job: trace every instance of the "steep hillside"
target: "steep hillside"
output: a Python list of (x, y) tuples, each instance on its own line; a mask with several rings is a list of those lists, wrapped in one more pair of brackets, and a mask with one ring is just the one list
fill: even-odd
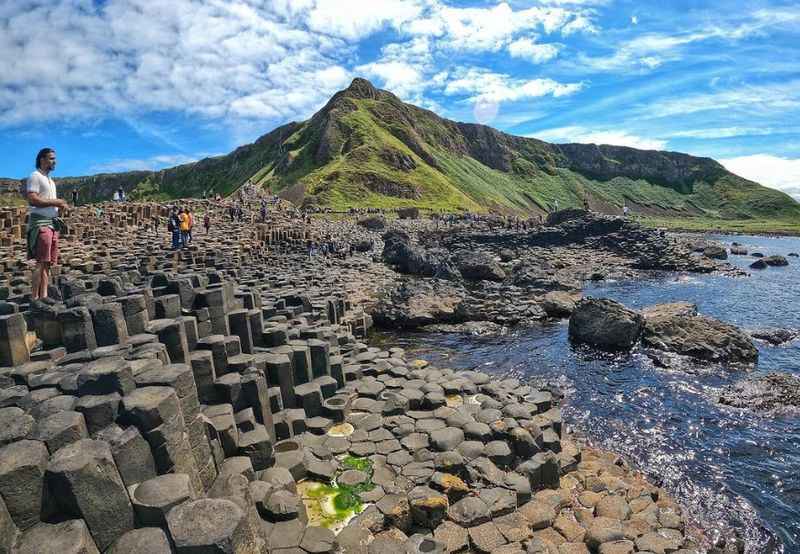
[(433, 209), (538, 213), (558, 207), (589, 205), (598, 211), (619, 211), (624, 203), (643, 215), (655, 217), (685, 217), (744, 220), (762, 218), (789, 220), (800, 217), (800, 205), (788, 196), (732, 174), (714, 160), (674, 152), (646, 151), (617, 146), (586, 144), (551, 144), (539, 140), (509, 135), (486, 126), (453, 122), (423, 109), (402, 102), (390, 92), (379, 90), (366, 80), (356, 78), (348, 89), (339, 92), (312, 118), (302, 123), (290, 123), (229, 154), (156, 172), (138, 172), (63, 179), (62, 184), (68, 189), (77, 186), (94, 198), (106, 199), (120, 186), (135, 197), (167, 198), (202, 194), (206, 190), (227, 194), (249, 179), (295, 202), (340, 208), (372, 206), (380, 207), (419, 206)]

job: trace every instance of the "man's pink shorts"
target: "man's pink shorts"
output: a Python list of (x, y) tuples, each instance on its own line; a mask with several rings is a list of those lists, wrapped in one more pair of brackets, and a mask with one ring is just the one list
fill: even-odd
[(47, 227), (41, 227), (38, 236), (36, 243), (36, 251), (35, 253), (37, 262), (48, 262), (54, 265), (57, 261), (59, 252), (58, 244), (59, 240), (59, 236), (58, 232), (51, 228)]

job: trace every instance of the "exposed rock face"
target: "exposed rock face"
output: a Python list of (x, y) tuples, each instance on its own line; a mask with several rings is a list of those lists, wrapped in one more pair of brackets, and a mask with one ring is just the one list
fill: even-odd
[(463, 319), (458, 313), (458, 309), (465, 297), (465, 291), (446, 281), (438, 279), (423, 280), (406, 280), (380, 300), (372, 313), (375, 323), (382, 326), (394, 326), (412, 328), (435, 323), (450, 323), (457, 322)]
[(519, 286), (529, 287), (536, 290), (547, 291), (572, 291), (580, 289), (580, 282), (575, 278), (573, 273), (568, 271), (558, 270), (542, 265), (537, 265), (529, 261), (525, 261), (515, 265), (512, 271), (512, 281), (514, 285)]
[(757, 329), (750, 332), (751, 337), (760, 340), (768, 342), (774, 345), (779, 345), (791, 341), (800, 336), (800, 331), (792, 329), (767, 329)]
[(591, 213), (585, 210), (573, 208), (569, 208), (548, 214), (546, 221), (547, 226), (556, 226), (568, 221), (587, 217)]
[(358, 224), (370, 230), (381, 230), (385, 228), (386, 224), (385, 219), (381, 216), (369, 216), (359, 220)]
[(708, 245), (703, 251), (703, 255), (709, 258), (715, 259), (726, 260), (727, 258), (727, 251), (723, 247), (715, 245)]
[(461, 252), (456, 258), (456, 263), (459, 270), (466, 279), (479, 280), (504, 281), (506, 274), (502, 268), (488, 254), (481, 252)]
[(677, 302), (671, 303), (660, 304), (644, 308), (641, 312), (645, 319), (649, 321), (677, 316), (693, 316), (697, 315), (697, 305), (686, 302)]
[(764, 411), (779, 410), (783, 408), (800, 408), (800, 378), (791, 374), (775, 372), (762, 376), (745, 379), (726, 388), (722, 393), (719, 399), (720, 403), (739, 408), (745, 408), (757, 411)]
[(691, 192), (693, 183), (697, 181), (713, 182), (720, 176), (727, 173), (723, 166), (709, 158), (700, 158), (680, 153), (639, 150), (621, 146), (585, 144), (562, 144), (557, 147), (568, 158), (569, 167), (585, 175), (605, 180), (621, 175), (634, 179), (647, 179), (673, 188), (682, 192)]
[(604, 299), (586, 298), (577, 303), (576, 307), (569, 320), (569, 335), (572, 340), (589, 344), (606, 350), (618, 350), (631, 348), (638, 340), (643, 328), (644, 320), (642, 315), (612, 300)]
[(383, 258), (384, 262), (395, 267), (398, 272), (426, 277), (433, 277), (449, 279), (458, 279), (460, 276), (457, 269), (452, 266), (446, 253), (439, 251), (428, 251), (422, 247), (412, 243), (409, 236), (401, 231), (390, 231), (383, 236), (384, 243)]
[(575, 310), (576, 302), (575, 298), (571, 295), (565, 292), (552, 291), (547, 293), (543, 298), (542, 306), (549, 317), (568, 317)]
[(776, 267), (785, 266), (789, 265), (785, 257), (778, 255), (772, 255), (774, 256), (769, 256), (762, 259), (762, 260), (766, 265)]
[(659, 350), (717, 363), (737, 363), (752, 364), (758, 359), (758, 352), (751, 338), (736, 327), (707, 316), (698, 315), (693, 307), (684, 303), (661, 306), (655, 306), (644, 310), (646, 321), (642, 340), (644, 345)]

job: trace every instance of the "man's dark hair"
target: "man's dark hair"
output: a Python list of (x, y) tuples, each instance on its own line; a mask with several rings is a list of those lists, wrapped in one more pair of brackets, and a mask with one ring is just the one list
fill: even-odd
[(55, 153), (55, 150), (51, 148), (43, 148), (37, 153), (35, 165), (36, 165), (36, 169), (40, 169), (41, 162), (45, 157), (52, 153)]

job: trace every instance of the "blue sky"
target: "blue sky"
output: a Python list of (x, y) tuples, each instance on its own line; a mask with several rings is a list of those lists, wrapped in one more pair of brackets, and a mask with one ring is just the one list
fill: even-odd
[(785, 191), (800, 199), (800, 4), (777, 1), (692, 1), (554, 0), (501, 2), (426, 0), (94, 0), (5, 1), (0, 4), (0, 176), (21, 177), (29, 174), (36, 151), (45, 145), (58, 149), (60, 176), (109, 171), (161, 168), (229, 151), (288, 121), (306, 119), (355, 76), (365, 77), (405, 99), (453, 119), (488, 124), (508, 132), (556, 142), (593, 142), (678, 151), (716, 158), (734, 172)]

